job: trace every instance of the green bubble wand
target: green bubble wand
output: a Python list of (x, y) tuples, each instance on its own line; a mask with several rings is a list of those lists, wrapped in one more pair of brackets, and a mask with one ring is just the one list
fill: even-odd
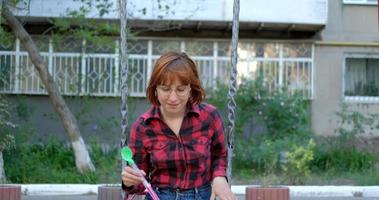
[(131, 158), (133, 157), (131, 149), (128, 147), (126, 146), (121, 149), (121, 155), (122, 159), (128, 163), (134, 170), (138, 171), (143, 179), (142, 178), (142, 182), (148, 193), (149, 193), (153, 200), (160, 200), (159, 198), (152, 188), (150, 184), (141, 173), (138, 167), (135, 163), (133, 159)]

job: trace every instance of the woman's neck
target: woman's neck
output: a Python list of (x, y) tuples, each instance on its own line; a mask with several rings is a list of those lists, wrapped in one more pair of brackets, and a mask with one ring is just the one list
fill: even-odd
[(175, 113), (165, 112), (165, 110), (160, 107), (160, 111), (163, 118), (164, 119), (166, 120), (177, 119), (183, 118), (185, 114), (185, 110), (183, 110), (179, 112)]

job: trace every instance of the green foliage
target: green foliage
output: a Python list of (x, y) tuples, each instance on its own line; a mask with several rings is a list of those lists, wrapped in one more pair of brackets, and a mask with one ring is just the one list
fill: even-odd
[[(255, 80), (247, 79), (242, 79), (239, 85), (235, 99), (237, 104), (236, 113), (236, 132), (235, 147), (233, 165), (235, 171), (244, 171), (245, 174), (262, 174), (260, 184), (266, 185), (271, 183), (267, 178), (282, 171), (282, 166), (286, 161), (283, 154), (287, 151), (292, 152), (294, 147), (300, 146), (309, 139), (311, 132), (309, 108), (309, 102), (296, 92), (291, 94), (285, 88), (276, 91), (270, 92), (264, 84), (262, 76)], [(228, 88), (224, 83), (219, 82), (215, 91), (209, 94), (208, 102), (212, 103), (222, 111), (225, 117), (227, 101)], [(287, 167), (294, 175), (307, 172), (299, 172), (308, 168), (308, 162), (305, 162), (301, 156), (296, 156), (291, 160), (291, 164), (302, 163), (303, 167), (299, 169)], [(267, 128), (261, 133), (250, 133), (247, 135), (243, 132), (246, 125), (253, 122)]]
[(311, 132), (310, 127), (310, 116), (308, 107), (309, 105), (307, 101), (306, 101), (297, 93), (291, 96), (288, 92), (285, 91), (283, 92), (274, 93), (271, 99), (266, 99), (260, 106), (258, 105), (259, 112), (262, 112), (262, 116), (268, 128), (270, 135), (274, 138), (280, 138), (294, 136), (309, 136)]
[[(269, 131), (265, 134), (269, 134), (271, 138), (276, 139), (294, 136), (308, 136), (311, 134), (310, 121), (309, 102), (302, 97), (299, 93), (290, 94), (290, 92), (285, 89), (274, 91), (270, 93), (263, 83), (262, 78), (258, 77), (256, 80), (246, 79), (242, 79), (235, 98), (237, 103), (236, 114), (236, 133), (240, 135), (243, 131), (243, 127), (254, 119), (265, 125)], [(227, 112), (226, 108), (227, 100), (228, 87), (220, 81), (215, 91), (209, 94), (208, 102), (212, 103), (223, 112)]]
[[(313, 156), (313, 149), (315, 144), (312, 139), (305, 148), (302, 144), (306, 144), (306, 138), (294, 137), (275, 139), (268, 137), (264, 137), (257, 139), (249, 138), (251, 139), (244, 139), (237, 136), (236, 141), (233, 162), (234, 171), (238, 173), (242, 171), (247, 175), (256, 177), (261, 181), (258, 183), (266, 186), (272, 184), (278, 184), (282, 181), (286, 181), (286, 183), (297, 184), (305, 182), (305, 181), (310, 173), (311, 165), (310, 161)], [(274, 177), (281, 174), (285, 175), (282, 179)], [(300, 174), (304, 177), (299, 177)]]
[(333, 144), (340, 147), (349, 148), (351, 142), (357, 137), (363, 134), (367, 133), (371, 133), (371, 131), (379, 129), (379, 114), (368, 114), (366, 115), (358, 111), (353, 110), (346, 104), (340, 104), (341, 111), (335, 112), (338, 118), (338, 128), (334, 131), (338, 136), (338, 140), (336, 140), (339, 144)]
[(16, 127), (16, 125), (10, 121), (10, 118), (9, 105), (6, 99), (1, 95), (0, 96), (0, 152), (6, 149), (7, 149), (11, 148), (14, 144), (14, 138), (12, 134), (11, 133), (12, 129)]
[(73, 10), (75, 11), (70, 11), (71, 13), (73, 12), (77, 12), (80, 14), (88, 14), (93, 10), (95, 9), (97, 11), (98, 17), (102, 17), (110, 12), (110, 8), (113, 6), (113, 2), (108, 0), (72, 0), (75, 2), (81, 2), (82, 4), (79, 9), (79, 11)]
[(338, 126), (335, 131), (338, 137), (332, 138), (320, 138), (320, 145), (316, 147), (315, 154), (315, 158), (312, 164), (315, 170), (324, 171), (330, 171), (331, 173), (350, 172), (365, 172), (373, 170), (378, 160), (374, 153), (371, 152), (367, 149), (357, 148), (356, 143), (362, 134), (368, 133), (379, 128), (379, 122), (378, 124), (379, 114), (364, 114), (360, 112), (352, 110), (347, 104), (341, 104), (340, 111), (336, 112), (338, 119)]
[[(47, 144), (34, 144), (30, 145), (25, 141), (19, 141), (20, 137), (16, 137), (16, 148), (4, 152), (5, 167), (5, 171), (9, 180), (14, 183), (51, 183), (55, 182), (60, 183), (68, 182), (76, 183), (92, 181), (94, 182), (94, 176), (91, 174), (86, 174), (82, 175), (78, 173), (75, 167), (75, 163), (73, 153), (70, 148), (53, 140)], [(27, 137), (22, 138), (26, 139)]]
[(310, 177), (311, 172), (310, 167), (311, 162), (314, 158), (314, 150), (316, 143), (311, 139), (306, 147), (300, 146), (295, 145), (292, 151), (288, 151), (287, 154), (287, 160), (285, 164), (283, 165), (284, 173), (288, 183), (293, 185), (294, 184), (304, 184), (306, 180)]
[(266, 140), (259, 142), (259, 143), (253, 140), (244, 140), (240, 138), (236, 139), (235, 151), (235, 155), (233, 162), (233, 166), (235, 166), (235, 169), (245, 171), (248, 175), (261, 174), (256, 177), (259, 179), (259, 184), (266, 186), (273, 184), (271, 179), (271, 175), (276, 173), (280, 165), (280, 152), (283, 146), (283, 141), (276, 141)]
[[(310, 175), (312, 167), (313, 151), (316, 144), (310, 138), (312, 133), (310, 123), (309, 101), (304, 99), (298, 92), (291, 93), (284, 88), (271, 92), (267, 88), (264, 83), (262, 77), (258, 77), (256, 80), (242, 79), (236, 95), (237, 108), (235, 148), (233, 162), (233, 171), (237, 173), (241, 170), (246, 175), (254, 176), (260, 180), (260, 184), (267, 185), (281, 182), (278, 178), (272, 178), (282, 173), (285, 176), (283, 180), (287, 183), (295, 184), (304, 183)], [(219, 83), (216, 91), (210, 93), (208, 101), (216, 106), (225, 114), (226, 110), (227, 100), (226, 95), (229, 89), (225, 84)], [(249, 123), (252, 123), (253, 118), (256, 124), (264, 125), (267, 131), (260, 134), (255, 133), (251, 133), (247, 136), (243, 134), (244, 126)]]
[(337, 173), (341, 171), (354, 172), (365, 172), (374, 168), (377, 161), (375, 154), (366, 149), (357, 148), (355, 143), (362, 134), (369, 133), (374, 130), (379, 130), (379, 114), (364, 114), (358, 111), (354, 111), (346, 104), (341, 104), (340, 111), (336, 112), (338, 119), (338, 126), (335, 131), (338, 137), (332, 138), (321, 138), (315, 152), (315, 158), (312, 165), (316, 170), (329, 171), (333, 173)]
[(17, 4), (21, 6), (27, 6), (29, 1), (31, 0), (7, 0), (9, 1), (4, 1), (4, 3), (7, 3), (12, 6), (16, 6)]
[[(270, 93), (260, 77), (255, 80), (242, 79), (236, 95), (237, 108), (236, 113), (236, 133), (234, 157), (233, 163), (234, 171), (243, 171), (244, 175), (264, 178), (283, 173), (286, 183), (293, 184), (300, 184), (305, 183), (312, 171), (336, 173), (341, 172), (369, 172), (375, 167), (377, 160), (373, 153), (364, 149), (358, 149), (354, 145), (358, 136), (369, 133), (379, 128), (379, 114), (365, 114), (352, 110), (345, 104), (341, 104), (341, 110), (336, 113), (339, 118), (338, 127), (335, 131), (339, 137), (324, 140), (320, 138), (316, 143), (307, 143), (312, 134), (310, 122), (309, 102), (297, 93), (291, 94), (284, 88)], [(209, 94), (208, 102), (212, 103), (222, 111), (225, 117), (226, 109), (228, 88), (225, 84), (219, 83), (216, 91)], [(265, 126), (267, 132), (245, 134), (243, 127), (252, 122)], [(260, 184), (267, 184), (267, 180), (262, 180)], [(283, 152), (288, 152), (287, 157), (283, 156)]]
[[(12, 46), (13, 42), (14, 44), (15, 38), (9, 31), (5, 30), (4, 29), (1, 25), (0, 28), (0, 44), (2, 44), (4, 46)], [(1, 23), (3, 23), (3, 21), (1, 18)]]
[(95, 174), (97, 178), (97, 182), (106, 183), (115, 183), (119, 182), (120, 178), (121, 169), (121, 165), (119, 149), (118, 149), (116, 145), (115, 147), (111, 148), (107, 151), (104, 150), (99, 143), (95, 140), (91, 140), (90, 143), (90, 153), (96, 167), (96, 171)]
[(119, 181), (119, 166), (117, 160), (118, 151), (117, 148), (113, 149), (106, 153), (102, 152), (100, 145), (94, 141), (91, 141), (90, 150), (91, 157), (97, 167), (97, 172), (88, 172), (83, 174), (78, 172), (75, 166), (75, 160), (71, 146), (66, 143), (60, 142), (51, 138), (48, 143), (43, 143), (29, 144), (27, 140), (34, 135), (33, 131), (23, 129), (19, 132), (16, 138), (16, 144), (15, 148), (4, 151), (4, 166), (8, 179), (13, 183), (25, 184), (26, 183), (96, 183), (100, 182), (107, 183), (114, 183)]
[[(116, 47), (115, 38), (109, 36), (115, 36), (119, 35), (120, 25), (117, 23), (102, 19), (105, 15), (112, 11), (113, 2), (106, 0), (73, 0), (74, 2), (78, 2), (80, 5), (78, 9), (67, 9), (65, 17), (51, 19), (49, 23), (53, 24), (51, 34), (55, 50), (60, 50), (65, 42), (65, 40), (73, 40), (77, 41), (81, 44), (83, 40), (87, 42), (83, 45), (78, 45), (82, 47), (81, 51), (85, 52), (87, 49), (93, 50), (97, 48), (102, 49), (113, 49), (112, 53)], [(128, 39), (134, 37), (128, 29)]]
[(235, 155), (233, 162), (233, 166), (239, 169), (249, 169), (252, 173), (257, 172), (262, 173), (266, 171), (272, 172), (277, 164), (279, 159), (278, 154), (277, 144), (270, 141), (263, 141), (259, 144), (250, 138), (246, 140), (239, 137), (236, 140), (235, 151)]
[[(377, 161), (376, 155), (367, 150), (361, 150), (357, 149), (352, 146), (349, 148), (342, 148), (339, 146), (334, 146), (330, 145), (331, 143), (323, 141), (325, 142), (320, 142), (315, 151), (314, 159), (312, 163), (314, 170), (319, 171), (328, 171), (332, 173), (349, 172), (365, 172), (374, 168)], [(332, 140), (336, 140), (335, 138)]]
[(377, 186), (379, 183), (379, 172), (378, 168), (375, 169), (367, 171), (364, 172), (366, 173), (358, 172), (349, 174), (347, 175), (351, 177), (351, 179), (355, 180), (357, 186), (358, 185), (368, 185)]

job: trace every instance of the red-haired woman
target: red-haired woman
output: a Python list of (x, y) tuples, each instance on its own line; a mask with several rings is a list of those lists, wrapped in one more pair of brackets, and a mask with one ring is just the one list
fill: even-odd
[[(147, 97), (153, 106), (138, 118), (131, 128), (129, 146), (133, 152), (135, 161), (142, 172), (135, 171), (130, 167), (126, 167), (121, 174), (122, 178), (123, 188), (130, 194), (144, 191), (144, 187), (141, 183), (141, 174), (147, 176), (153, 188), (161, 200), (206, 200), (218, 198), (222, 200), (236, 200), (230, 189), (226, 179), (226, 148), (224, 140), (224, 133), (222, 121), (219, 114), (214, 106), (202, 102), (205, 96), (194, 61), (184, 53), (169, 52), (162, 55), (155, 64), (147, 89)], [(151, 199), (148, 193), (145, 199)]]

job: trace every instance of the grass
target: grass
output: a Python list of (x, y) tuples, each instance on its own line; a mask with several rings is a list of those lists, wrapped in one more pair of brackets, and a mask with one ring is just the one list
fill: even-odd
[(334, 173), (322, 173), (314, 174), (308, 184), (317, 185), (357, 185), (366, 186), (379, 185), (379, 170), (377, 169), (375, 170), (369, 170), (362, 172), (341, 172), (336, 174)]
[(117, 183), (120, 179), (121, 168), (118, 159), (118, 149), (115, 148), (108, 152), (103, 152), (99, 144), (95, 142), (90, 142), (90, 155), (96, 168), (96, 172), (79, 173), (75, 166), (75, 160), (73, 152), (70, 145), (52, 139), (51, 138), (47, 144), (41, 143), (31, 144), (27, 144), (23, 138), (16, 138), (16, 146), (13, 148), (3, 152), (4, 160), (4, 169), (9, 182), (22, 184), (35, 183)]
[[(89, 142), (91, 157), (97, 171), (82, 174), (77, 171), (72, 150), (68, 144), (60, 142), (50, 139), (48, 143), (27, 144), (27, 140), (16, 138), (16, 146), (9, 150), (3, 151), (4, 159), (4, 167), (6, 175), (11, 183), (27, 184), (30, 183), (87, 183), (91, 184), (98, 183), (118, 183), (120, 180), (120, 173), (121, 169), (120, 158), (117, 147), (104, 152), (99, 144), (95, 141)], [(367, 169), (367, 168), (357, 171), (334, 170), (324, 171), (318, 170), (317, 172), (313, 170), (310, 177), (305, 183), (307, 185), (379, 185), (379, 165), (377, 161), (375, 167)], [(287, 184), (283, 174), (266, 173), (264, 172), (258, 173), (250, 169), (243, 169), (233, 168), (232, 184), (257, 184), (264, 185)]]

